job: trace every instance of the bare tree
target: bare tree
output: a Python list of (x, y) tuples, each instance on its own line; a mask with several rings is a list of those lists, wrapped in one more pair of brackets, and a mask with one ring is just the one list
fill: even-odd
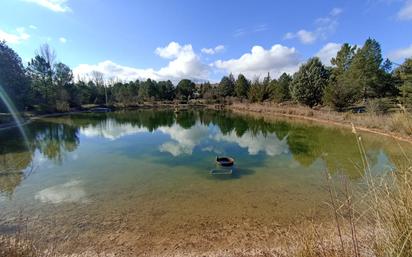
[(104, 86), (104, 74), (101, 72), (94, 70), (90, 73), (90, 74), (92, 82), (97, 86)]
[(56, 60), (56, 54), (54, 50), (46, 43), (42, 45), (41, 45), (37, 53), (36, 54), (42, 57), (49, 64), (51, 68), (53, 68)]
[(108, 98), (107, 93), (107, 89), (105, 85), (104, 84), (104, 74), (102, 73), (103, 72), (95, 71), (96, 70), (92, 71), (90, 75), (91, 75), (91, 79), (97, 87), (98, 86), (102, 86), (104, 88), (105, 94), (105, 104), (107, 107)]

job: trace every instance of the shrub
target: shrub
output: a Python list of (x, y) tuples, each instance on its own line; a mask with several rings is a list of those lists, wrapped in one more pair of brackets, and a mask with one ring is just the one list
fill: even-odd
[(379, 114), (377, 115), (389, 113), (388, 112), (391, 106), (391, 103), (389, 99), (383, 98), (380, 98), (376, 99), (372, 99), (367, 102), (366, 107), (367, 111), (373, 114), (377, 114)]

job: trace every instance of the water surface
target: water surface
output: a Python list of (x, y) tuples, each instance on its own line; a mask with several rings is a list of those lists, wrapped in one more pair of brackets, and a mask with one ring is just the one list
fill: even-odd
[[(103, 114), (80, 114), (46, 118), (32, 122), (25, 127), (31, 148), (29, 152), (17, 129), (0, 131), (0, 201), (0, 233), (10, 233), (18, 222), (17, 218), (20, 211), (28, 218), (30, 229), (46, 242), (53, 238), (63, 239), (71, 250), (73, 242), (85, 249), (98, 245), (104, 248), (118, 247), (144, 253), (174, 249), (209, 249), (227, 245), (272, 244), (276, 227), (296, 224), (301, 217), (314, 216), (320, 221), (328, 219), (330, 212), (323, 203), (329, 199), (325, 187), (325, 170), (329, 170), (335, 179), (337, 173), (346, 175), (354, 185), (362, 184), (363, 168), (354, 134), (345, 129), (282, 119), (271, 122), (256, 118), (225, 112), (189, 110), (176, 113), (166, 110), (141, 110)], [(391, 172), (402, 157), (399, 145), (391, 139), (364, 133), (362, 137), (374, 175)], [(235, 158), (236, 166), (231, 175), (211, 175), (209, 171), (215, 167), (215, 155), (229, 155)]]

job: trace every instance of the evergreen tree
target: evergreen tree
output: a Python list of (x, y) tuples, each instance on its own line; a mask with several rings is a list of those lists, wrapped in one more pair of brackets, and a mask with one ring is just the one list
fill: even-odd
[(149, 79), (148, 79), (140, 85), (139, 90), (139, 98), (143, 100), (154, 100), (158, 98), (158, 94), (157, 85), (156, 81)]
[(408, 58), (410, 59), (406, 59), (404, 63), (395, 70), (395, 77), (397, 78), (399, 86), (400, 100), (402, 104), (408, 107), (412, 107), (412, 58)]
[(259, 101), (262, 102), (270, 98), (271, 96), (271, 79), (270, 74), (269, 72), (265, 78), (264, 76), (264, 78), (261, 85), (260, 89), (258, 92)]
[(346, 43), (345, 43), (337, 53), (336, 57), (331, 58), (331, 63), (334, 67), (332, 71), (331, 78), (337, 77), (344, 74), (348, 70), (352, 63), (356, 50), (357, 46), (351, 46), (350, 44)]
[(61, 111), (69, 111), (70, 109), (70, 100), (71, 98), (70, 93), (73, 89), (72, 88), (73, 74), (71, 69), (66, 65), (62, 63), (57, 63), (55, 66), (54, 78), (54, 82), (56, 85), (56, 110)]
[(184, 99), (187, 100), (194, 96), (193, 95), (195, 91), (195, 83), (188, 79), (182, 79), (178, 84), (176, 88), (177, 95), (178, 95), (180, 99)]
[[(8, 96), (12, 102), (18, 110), (23, 110), (28, 99), (29, 80), (25, 73), (25, 70), (22, 63), (21, 59), (14, 50), (7, 46), (7, 45), (4, 41), (0, 41), (0, 86)], [(6, 107), (2, 99), (0, 97), (0, 112), (10, 111)], [(2, 94), (4, 92), (0, 92)]]
[(219, 95), (223, 97), (232, 96), (234, 95), (235, 84), (234, 79), (232, 74), (228, 75), (230, 76), (224, 76), (221, 80), (218, 87), (218, 91)]
[(248, 91), (250, 87), (250, 82), (247, 80), (243, 74), (239, 74), (237, 79), (235, 83), (235, 93), (237, 97), (242, 98), (246, 98), (247, 96)]
[(361, 97), (361, 92), (359, 88), (355, 86), (351, 83), (348, 71), (350, 69), (356, 50), (356, 46), (351, 46), (345, 42), (337, 53), (336, 57), (332, 58), (331, 62), (333, 66), (331, 71), (331, 75), (329, 79), (328, 87), (325, 89), (324, 100), (325, 102), (337, 110), (341, 111), (355, 102)]
[(292, 77), (289, 75), (285, 73), (283, 73), (276, 82), (276, 80), (272, 80), (272, 97), (275, 102), (280, 102), (287, 101), (291, 99), (290, 90), (290, 86), (292, 81)]
[(348, 71), (347, 77), (354, 86), (359, 88), (362, 92), (363, 99), (374, 97), (378, 95), (379, 80), (381, 72), (380, 68), (383, 60), (382, 58), (380, 44), (376, 40), (369, 38), (365, 42), (362, 48), (358, 49), (353, 58), (352, 63)]
[(254, 102), (255, 102), (259, 101), (260, 91), (259, 93), (261, 85), (259, 79), (257, 78), (255, 78), (251, 84), (251, 85), (248, 92), (248, 97), (249, 101)]
[(392, 63), (389, 59), (386, 59), (381, 66), (379, 77), (379, 82), (375, 90), (375, 95), (378, 97), (388, 97), (397, 96), (399, 93), (398, 89), (396, 85), (395, 79), (393, 75), (392, 68), (393, 64)]
[(56, 92), (53, 87), (53, 71), (52, 67), (49, 62), (47, 62), (45, 58), (37, 54), (28, 64), (28, 72), (31, 78), (31, 98), (33, 104), (40, 104), (42, 109), (54, 110), (54, 104), (53, 104), (55, 93)]
[(312, 107), (322, 102), (323, 93), (328, 81), (329, 74), (328, 73), (324, 66), (318, 58), (314, 56), (314, 58), (309, 59), (307, 63), (302, 65), (299, 69), (299, 71), (294, 74), (293, 80), (291, 86), (291, 94), (294, 100), (302, 104)]
[(62, 87), (66, 87), (70, 85), (72, 83), (73, 79), (73, 74), (72, 70), (68, 66), (63, 63), (60, 62), (55, 65), (54, 81), (58, 86)]
[(167, 81), (162, 81), (158, 82), (158, 85), (159, 99), (164, 100), (173, 100), (173, 99), (175, 96), (175, 90), (173, 85), (171, 81), (169, 80)]

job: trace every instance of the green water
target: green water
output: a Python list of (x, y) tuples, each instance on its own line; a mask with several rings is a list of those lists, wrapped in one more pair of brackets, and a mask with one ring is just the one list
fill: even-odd
[[(27, 150), (19, 131), (14, 129), (0, 131), (0, 233), (9, 233), (17, 226), (17, 213), (22, 212), (29, 221), (31, 230), (43, 236), (45, 241), (50, 238), (63, 238), (67, 242), (76, 241), (77, 245), (85, 248), (98, 243), (128, 245), (141, 249), (173, 246), (187, 240), (194, 243), (194, 247), (206, 246), (217, 239), (209, 238), (211, 233), (226, 233), (219, 236), (231, 235), (240, 242), (248, 236), (236, 238), (245, 231), (262, 241), (269, 240), (271, 233), (259, 239), (261, 232), (296, 223), (299, 217), (313, 215), (320, 220), (328, 219), (330, 212), (324, 203), (328, 200), (324, 177), (326, 168), (333, 174), (345, 174), (353, 185), (363, 185), (362, 164), (354, 135), (350, 130), (282, 119), (270, 123), (261, 119), (224, 112), (197, 110), (182, 111), (176, 114), (166, 110), (140, 110), (102, 114), (80, 114), (46, 118), (35, 121), (25, 126), (31, 148)], [(403, 155), (399, 144), (389, 138), (363, 133), (362, 137), (373, 174), (379, 175), (392, 171)], [(231, 175), (211, 175), (216, 155), (228, 155), (235, 158), (236, 164)], [(114, 233), (123, 236), (120, 244), (112, 238)], [(408, 152), (409, 146), (403, 144), (403, 150)]]

